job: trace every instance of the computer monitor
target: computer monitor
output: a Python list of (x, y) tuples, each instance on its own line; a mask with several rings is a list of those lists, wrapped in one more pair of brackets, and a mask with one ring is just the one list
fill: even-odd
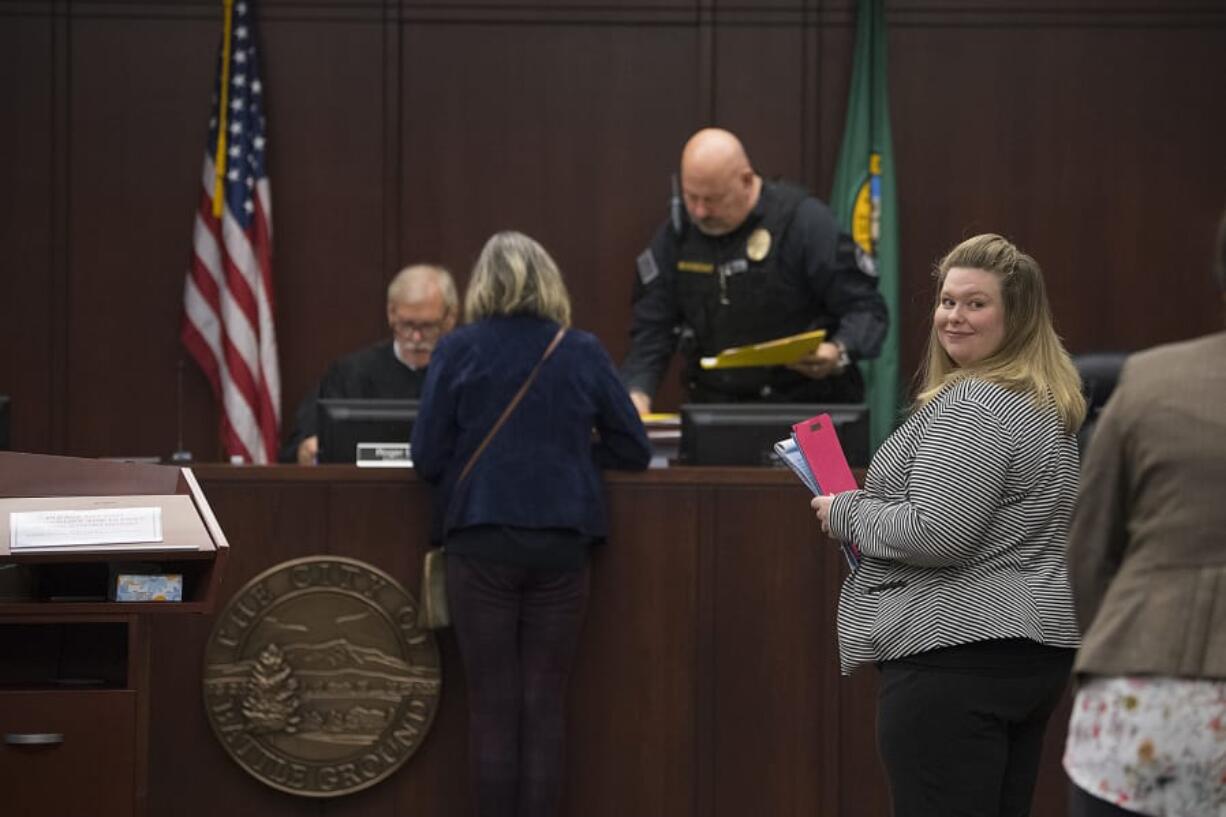
[(318, 462), (354, 464), (358, 443), (374, 443), (409, 442), (413, 424), (417, 416), (419, 401), (394, 399), (322, 399), (317, 402), (317, 428), (319, 440)]
[(6, 451), (10, 450), (10, 398), (6, 395), (0, 395), (0, 451)]
[(869, 456), (869, 411), (865, 404), (800, 404), (778, 403), (695, 404), (681, 406), (681, 443), (678, 463), (685, 465), (767, 466), (780, 465), (773, 451), (773, 444), (791, 435), (791, 425), (826, 412), (831, 416), (845, 456), (852, 467), (866, 467)]

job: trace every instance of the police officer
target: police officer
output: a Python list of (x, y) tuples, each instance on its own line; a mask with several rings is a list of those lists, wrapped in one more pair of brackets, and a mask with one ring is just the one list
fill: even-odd
[[(686, 215), (675, 201), (672, 216), (656, 233), (648, 249), (638, 256), (630, 350), (622, 365), (622, 377), (639, 412), (646, 413), (673, 352), (680, 348), (686, 361), (683, 375), (689, 400), (700, 402), (860, 402), (863, 398), (863, 383), (854, 360), (876, 357), (887, 330), (888, 316), (870, 260), (838, 226), (827, 206), (801, 189), (785, 183), (765, 181), (755, 173), (739, 140), (727, 130), (701, 129), (686, 144), (681, 159), (681, 194)], [(727, 348), (766, 341), (817, 328), (826, 329), (828, 339), (804, 358), (791, 366), (702, 370), (697, 360)]]

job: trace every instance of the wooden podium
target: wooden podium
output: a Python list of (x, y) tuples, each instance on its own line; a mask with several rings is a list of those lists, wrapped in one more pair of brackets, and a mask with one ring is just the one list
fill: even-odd
[[(229, 547), (190, 469), (174, 467), (0, 452), (0, 797), (6, 817), (143, 817), (147, 811), (150, 649), (148, 616), (213, 612)], [(32, 510), (90, 510), (100, 507), (160, 507), (164, 541), (136, 549), (105, 545), (12, 552), (10, 546), (10, 512)], [(113, 602), (114, 575), (122, 570), (182, 575), (182, 602)]]

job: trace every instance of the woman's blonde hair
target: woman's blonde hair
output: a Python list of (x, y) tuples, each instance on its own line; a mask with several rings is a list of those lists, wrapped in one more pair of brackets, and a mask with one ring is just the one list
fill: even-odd
[(465, 315), (468, 323), (496, 315), (530, 314), (551, 320), (563, 326), (570, 326), (571, 304), (560, 270), (545, 249), (532, 238), (513, 230), (496, 233), (487, 241), (474, 267), (465, 298)]
[(924, 406), (952, 383), (970, 376), (992, 382), (1012, 391), (1032, 394), (1038, 403), (1052, 401), (1068, 433), (1076, 432), (1085, 417), (1086, 406), (1079, 374), (1055, 331), (1042, 273), (1037, 262), (999, 234), (982, 234), (966, 240), (955, 247), (940, 261), (935, 271), (937, 305), (949, 270), (955, 268), (980, 269), (997, 275), (1001, 284), (1005, 322), (1004, 338), (999, 348), (990, 356), (968, 367), (960, 367), (941, 346), (934, 321), (929, 335), (926, 360), (919, 373), (916, 408)]

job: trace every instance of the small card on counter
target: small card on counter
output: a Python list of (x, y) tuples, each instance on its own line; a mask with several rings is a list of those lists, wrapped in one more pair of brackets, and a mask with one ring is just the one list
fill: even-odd
[(183, 597), (183, 574), (160, 574), (156, 575), (138, 574), (121, 574), (116, 575), (115, 592), (115, 600), (121, 602), (181, 602)]
[(383, 443), (372, 442), (368, 443), (358, 443), (355, 464), (360, 467), (398, 467), (411, 468), (413, 464), (410, 452), (410, 444), (406, 442), (389, 442)]

